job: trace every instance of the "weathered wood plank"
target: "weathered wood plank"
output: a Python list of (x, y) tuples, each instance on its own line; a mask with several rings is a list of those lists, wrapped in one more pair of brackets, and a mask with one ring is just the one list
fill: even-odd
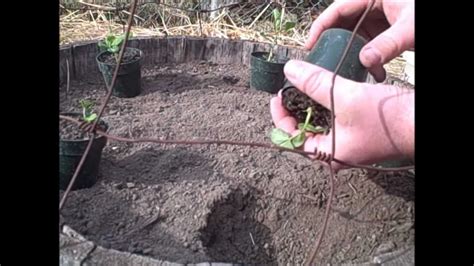
[(199, 61), (204, 59), (205, 52), (207, 39), (206, 38), (192, 37), (187, 37), (185, 40), (184, 54), (185, 62)]
[(59, 53), (59, 74), (60, 84), (62, 84), (66, 82), (67, 78), (67, 62), (69, 65), (69, 71), (70, 79), (73, 79), (73, 63), (74, 65), (72, 51), (72, 46), (68, 45), (60, 48)]
[(204, 60), (215, 62), (217, 58), (216, 55), (217, 52), (216, 51), (222, 44), (223, 40), (219, 38), (207, 38), (205, 51), (204, 56)]
[(243, 41), (242, 53), (242, 57), (241, 59), (242, 65), (248, 67), (250, 63), (250, 56), (251, 54), (254, 50), (255, 42), (249, 41)]
[(98, 54), (99, 50), (96, 42), (89, 42), (85, 43), (73, 45), (72, 52), (74, 58), (73, 63), (74, 61), (74, 70), (73, 75), (74, 79), (98, 79), (102, 78), (96, 62), (96, 57)]
[(259, 51), (269, 51), (271, 47), (271, 45), (266, 43), (260, 43), (249, 41), (245, 41), (243, 42), (242, 51), (242, 58), (241, 62), (244, 66), (249, 67), (250, 63), (250, 61), (251, 53)]
[(288, 50), (288, 55), (287, 53), (288, 58), (292, 59), (303, 60), (304, 60), (309, 53), (310, 52), (302, 49), (295, 48), (291, 48), (289, 49)]
[[(174, 63), (178, 64), (188, 62), (206, 60), (221, 64), (241, 64), (245, 67), (249, 67), (251, 53), (257, 51), (269, 51), (272, 46), (267, 43), (260, 43), (242, 40), (231, 40), (219, 38), (208, 38), (177, 36), (163, 38), (155, 37), (137, 37), (129, 41), (129, 46), (143, 50), (144, 55), (142, 67), (152, 67), (158, 64), (170, 63)], [(102, 79), (95, 59), (99, 51), (96, 42), (83, 42), (67, 47), (63, 47), (60, 52), (60, 79), (63, 83), (66, 79), (66, 67), (65, 60), (68, 58), (70, 65), (71, 80), (78, 79)], [(301, 49), (279, 46), (276, 50), (279, 56), (285, 56), (291, 59), (304, 59), (309, 52)]]
[(178, 37), (174, 37), (166, 38), (167, 42), (167, 52), (166, 50), (167, 57), (166, 62), (171, 63), (178, 63), (185, 62), (185, 37), (181, 36), (176, 36)]
[(151, 67), (157, 64), (165, 63), (167, 59), (168, 43), (167, 39), (152, 37), (138, 37), (129, 41), (129, 45), (128, 46), (142, 50), (143, 54), (142, 63), (141, 61), (143, 67)]
[(241, 64), (242, 53), (242, 49), (243, 45), (241, 41), (230, 40), (226, 39), (220, 39), (214, 38), (216, 39), (208, 39), (209, 46), (215, 45), (212, 50), (212, 53), (208, 53), (208, 60), (216, 63), (223, 64)]

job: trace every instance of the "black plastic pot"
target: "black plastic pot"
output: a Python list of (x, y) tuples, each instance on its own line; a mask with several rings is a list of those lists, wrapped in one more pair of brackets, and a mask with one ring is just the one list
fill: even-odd
[(251, 54), (250, 67), (251, 76), (250, 79), (250, 87), (257, 90), (265, 91), (271, 93), (277, 93), (282, 87), (284, 83), (285, 78), (283, 70), (284, 66), (288, 59), (277, 58), (277, 62), (273, 62), (267, 61), (268, 52), (254, 52)]
[[(121, 63), (116, 82), (113, 89), (113, 95), (122, 98), (129, 98), (134, 97), (140, 94), (141, 90), (141, 60), (143, 56), (143, 52), (139, 49), (133, 48), (128, 47), (127, 50), (135, 50), (139, 52), (140, 56), (139, 58), (131, 62)], [(101, 72), (107, 85), (111, 83), (113, 75), (115, 70), (116, 64), (108, 64), (100, 60), (102, 56), (107, 53), (106, 51), (98, 54), (96, 58), (100, 72)]]
[[(69, 184), (72, 177), (79, 163), (89, 141), (90, 140), (72, 140), (60, 139), (59, 146), (59, 159), (60, 189), (65, 190)], [(72, 188), (72, 190), (87, 188), (91, 187), (96, 183), (98, 176), (101, 157), (103, 148), (105, 147), (107, 141), (104, 136), (97, 136), (92, 144), (91, 149), (77, 178)], [(65, 113), (64, 115), (72, 117), (80, 117), (80, 114), (74, 113)], [(104, 130), (108, 130), (108, 125), (102, 121), (99, 124)]]
[[(315, 45), (307, 56), (304, 61), (317, 65), (330, 71), (334, 72), (338, 64), (351, 37), (352, 32), (344, 29), (335, 28), (329, 29), (323, 32)], [(327, 121), (327, 118), (330, 117), (330, 111), (295, 88), (293, 84), (286, 79), (282, 88), (283, 104), (291, 104), (284, 107), (294, 116), (298, 119), (301, 124), (306, 116), (305, 109), (300, 108), (312, 107), (314, 111), (313, 119), (316, 119), (316, 113), (321, 116), (323, 121)], [(353, 80), (358, 82), (362, 82), (366, 80), (369, 71), (362, 65), (359, 59), (359, 54), (362, 48), (367, 42), (365, 39), (357, 34), (338, 73), (342, 77)], [(285, 95), (294, 95), (295, 93), (299, 95), (300, 101), (294, 103), (295, 99), (287, 99)], [(329, 123), (319, 123), (322, 125), (326, 124), (330, 127)]]
[[(323, 32), (317, 42), (304, 61), (320, 66), (330, 71), (334, 72), (338, 63), (342, 56), (353, 32), (343, 29), (335, 28), (333, 29), (329, 29)], [(343, 77), (358, 82), (366, 82), (368, 71), (362, 64), (359, 59), (359, 54), (362, 48), (367, 42), (363, 37), (356, 35), (355, 39), (348, 52), (348, 54), (341, 67), (341, 68), (337, 74)], [(285, 81), (283, 88), (295, 87), (288, 81)]]

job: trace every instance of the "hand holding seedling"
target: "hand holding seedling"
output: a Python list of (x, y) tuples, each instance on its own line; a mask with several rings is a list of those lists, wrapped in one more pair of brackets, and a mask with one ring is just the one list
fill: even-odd
[[(400, 159), (406, 157), (412, 157), (414, 153), (414, 90), (404, 89), (389, 85), (360, 83), (351, 81), (338, 76), (335, 83), (334, 96), (336, 104), (335, 119), (337, 151), (334, 157), (346, 162), (361, 164), (370, 164), (393, 159)], [(330, 92), (332, 73), (324, 69), (306, 62), (290, 60), (285, 67), (285, 74), (289, 81), (297, 88), (325, 107), (330, 109)], [(298, 136), (301, 130), (296, 120), (283, 108), (281, 94), (271, 100), (271, 114), (276, 127), (292, 136)], [(326, 153), (331, 153), (332, 135), (314, 134), (306, 129), (306, 140), (303, 145), (299, 136), (282, 143), (289, 148), (290, 144), (295, 147), (303, 146), (304, 150), (310, 152), (316, 149)], [(341, 169), (342, 165), (334, 164), (335, 169)]]
[(296, 135), (292, 136), (284, 131), (278, 128), (274, 128), (271, 133), (271, 139), (273, 143), (284, 148), (293, 149), (301, 147), (304, 143), (306, 137), (306, 133), (311, 133), (315, 134), (323, 132), (327, 130), (319, 126), (314, 126), (309, 123), (313, 111), (310, 106), (306, 111), (307, 115), (304, 123), (297, 124), (299, 131)]
[[(368, 68), (377, 81), (380, 82), (384, 80), (386, 75), (383, 65), (399, 55), (406, 50), (414, 48), (414, 0), (401, 1), (387, 0), (376, 0), (374, 7), (369, 13), (361, 27), (359, 34), (371, 41), (361, 50), (360, 57), (361, 63)], [(330, 28), (339, 27), (350, 29), (355, 25), (360, 14), (364, 12), (370, 0), (365, 0), (353, 1), (342, 0), (333, 3), (314, 21), (310, 30), (309, 37), (305, 45), (308, 50), (314, 46), (322, 32)]]

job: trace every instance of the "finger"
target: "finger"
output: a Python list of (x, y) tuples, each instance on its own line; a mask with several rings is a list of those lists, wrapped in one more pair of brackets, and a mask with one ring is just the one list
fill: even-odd
[(273, 121), (276, 127), (281, 129), (286, 132), (292, 135), (296, 130), (297, 121), (289, 114), (283, 106), (282, 103), (282, 98), (280, 97), (275, 97), (271, 99), (270, 106), (270, 110)]
[[(295, 87), (325, 107), (329, 109), (331, 108), (330, 99), (330, 91), (333, 77), (333, 73), (323, 68), (306, 62), (294, 60), (289, 60), (284, 67), (284, 71), (287, 78)], [(360, 86), (360, 83), (354, 82), (344, 78), (337, 76), (335, 80), (336, 87), (334, 90), (334, 96), (337, 101), (343, 101), (342, 104), (346, 101), (350, 99), (352, 95), (356, 92)]]
[(410, 48), (414, 47), (414, 26), (402, 21), (397, 21), (394, 25), (376, 37), (366, 45), (365, 45), (360, 54), (361, 63), (368, 68), (372, 68), (375, 66), (380, 66), (388, 62)]
[(364, 11), (367, 5), (367, 1), (339, 1), (332, 4), (313, 22), (310, 31), (309, 36), (305, 44), (306, 49), (311, 49), (319, 38), (322, 32), (330, 28), (341, 26), (341, 23), (345, 20), (355, 18)]
[(382, 65), (378, 65), (369, 69), (369, 71), (377, 82), (383, 82), (386, 78), (386, 72)]

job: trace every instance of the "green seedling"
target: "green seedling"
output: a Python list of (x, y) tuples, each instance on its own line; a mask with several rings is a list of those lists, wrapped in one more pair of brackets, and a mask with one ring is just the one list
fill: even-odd
[(271, 35), (267, 35), (263, 33), (260, 35), (272, 43), (272, 50), (271, 48), (267, 59), (267, 61), (271, 62), (275, 62), (274, 55), (274, 51), (279, 43), (280, 38), (282, 33), (287, 33), (291, 30), (296, 26), (296, 22), (286, 21), (284, 19), (284, 9), (280, 12), (279, 8), (275, 8), (272, 12), (273, 24), (273, 32)]
[(325, 132), (324, 128), (320, 126), (314, 126), (309, 123), (312, 113), (312, 109), (310, 106), (306, 111), (307, 115), (306, 116), (305, 123), (299, 123), (298, 128), (300, 131), (298, 135), (292, 136), (280, 129), (274, 128), (271, 133), (271, 141), (278, 146), (290, 149), (294, 149), (302, 146), (304, 143), (306, 137), (306, 133), (309, 132), (316, 134), (318, 133)]
[(94, 103), (91, 101), (83, 99), (84, 100), (80, 100), (80, 105), (82, 106), (83, 110), (83, 120), (89, 123), (94, 122), (97, 118), (97, 114), (93, 112), (93, 109)]
[[(112, 33), (108, 32), (110, 33), (102, 40), (98, 43), (99, 48), (102, 52), (106, 51), (114, 55), (114, 56), (117, 62), (118, 60), (118, 54), (120, 50), (120, 48), (125, 40), (125, 34), (121, 35), (116, 35)], [(133, 37), (132, 36), (132, 33), (130, 32), (129, 38)]]

